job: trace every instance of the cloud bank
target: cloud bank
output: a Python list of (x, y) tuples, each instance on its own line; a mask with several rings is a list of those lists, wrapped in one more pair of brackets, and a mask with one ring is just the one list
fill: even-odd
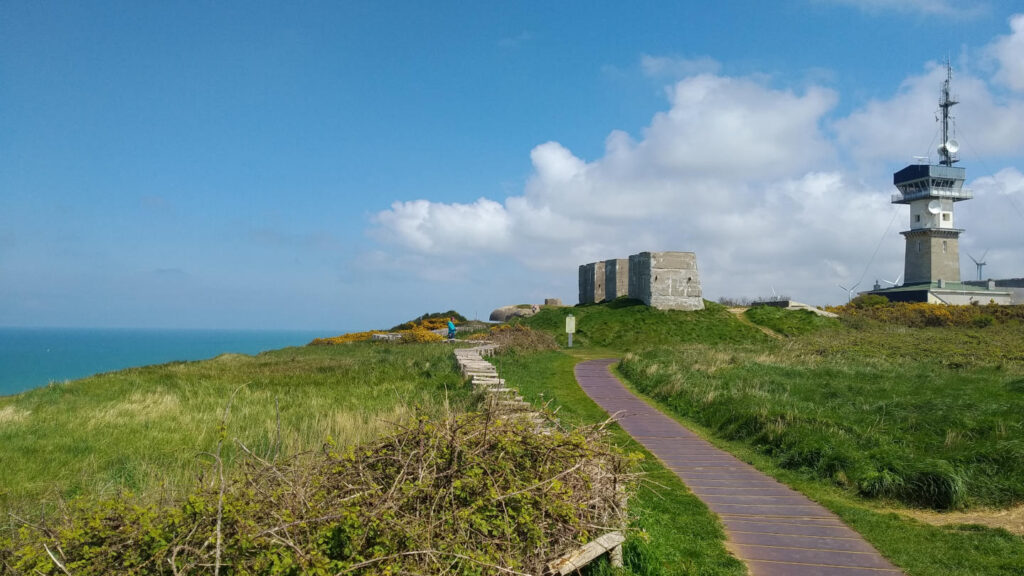
[[(644, 56), (639, 65), (649, 77), (684, 76), (665, 90), (667, 110), (657, 113), (638, 137), (616, 130), (606, 137), (603, 156), (587, 161), (556, 141), (539, 144), (530, 153), (532, 171), (521, 193), (500, 201), (484, 198), (468, 204), (435, 202), (425, 199), (397, 202), (373, 216), (373, 235), (390, 251), (428, 264), (473, 259), (482, 265), (514, 266), (549, 279), (553, 290), (574, 303), (576, 265), (594, 260), (621, 257), (644, 249), (697, 251), (707, 297), (764, 295), (776, 290), (816, 304), (845, 300), (837, 285), (861, 281), (865, 290), (875, 278), (893, 279), (902, 271), (903, 241), (897, 232), (907, 227), (906, 208), (891, 206), (891, 163), (911, 162), (914, 155), (935, 155), (934, 146), (921, 143), (937, 130), (932, 116), (945, 68), (930, 62), (921, 74), (907, 78), (889, 99), (869, 102), (842, 118), (833, 115), (840, 94), (816, 84), (799, 90), (773, 86), (770, 79), (722, 75), (716, 62), (703, 58), (688, 60)], [(1024, 52), (1024, 15), (1011, 19), (1011, 34), (998, 38), (983, 52), (997, 64), (991, 77), (960, 74), (954, 80), (960, 98), (959, 125), (969, 128), (964, 154), (1022, 162), (1024, 111), (1024, 62), (1016, 55)], [(967, 250), (991, 243), (989, 271), (998, 276), (1024, 275), (1024, 241), (1017, 232), (1024, 218), (1009, 207), (1024, 205), (1024, 180), (1018, 167), (1008, 167), (974, 182), (976, 199), (958, 206), (958, 220), (970, 229), (962, 244)]]

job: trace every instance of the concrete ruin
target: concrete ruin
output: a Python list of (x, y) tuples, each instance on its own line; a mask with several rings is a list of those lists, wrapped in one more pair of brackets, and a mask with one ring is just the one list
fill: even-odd
[(586, 304), (603, 302), (606, 296), (605, 291), (605, 262), (598, 262), (581, 265), (579, 268), (579, 303)]
[(629, 257), (629, 296), (657, 309), (686, 310), (700, 310), (704, 308), (701, 284), (698, 272), (695, 252), (642, 252)]
[(628, 296), (629, 274), (629, 258), (611, 259), (605, 261), (605, 299), (609, 301), (621, 296)]
[(695, 252), (642, 252), (625, 259), (613, 259), (581, 265), (579, 269), (579, 302), (583, 304), (596, 303), (624, 296), (639, 300), (649, 306), (660, 309), (685, 310), (699, 310), (704, 308), (700, 278), (698, 272)]

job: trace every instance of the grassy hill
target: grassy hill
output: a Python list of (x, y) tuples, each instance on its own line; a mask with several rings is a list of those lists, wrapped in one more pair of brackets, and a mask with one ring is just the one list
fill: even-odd
[[(230, 469), (241, 448), (230, 440), (236, 438), (259, 456), (294, 454), (319, 448), (328, 437), (343, 446), (371, 440), (414, 417), (417, 410), (434, 417), (467, 402), (470, 395), (456, 371), (450, 347), (440, 344), (376, 346), (369, 342), (344, 345), (288, 348), (254, 356), (224, 355), (210, 360), (134, 368), (52, 385), (0, 399), (0, 446), (4, 447), (0, 473), (0, 510), (20, 510), (75, 497), (110, 496), (126, 490), (152, 500), (180, 494), (211, 463), (204, 453), (213, 451), (223, 432), (228, 440), (222, 456)], [(223, 430), (221, 424), (230, 401), (230, 411)]]
[[(227, 502), (234, 529), (266, 522), (289, 525), (281, 514), (319, 513), (303, 531), (310, 552), (296, 555), (256, 532), (237, 531), (242, 556), (262, 573), (296, 574), (314, 569), (296, 557), (371, 574), (377, 569), (412, 570), (411, 565), (377, 563), (417, 546), (441, 546), (404, 518), (418, 517), (418, 499), (466, 500), (453, 514), (471, 516), (496, 544), (475, 557), (473, 541), (444, 537), (461, 555), (481, 561), (533, 541), (535, 512), (509, 516), (508, 508), (490, 506), (488, 475), (514, 472), (500, 461), (505, 450), (516, 450), (525, 488), (538, 483), (532, 464), (551, 464), (535, 455), (561, 452), (560, 441), (582, 449), (578, 434), (522, 442), (523, 430), (494, 431), (484, 419), (483, 434), (447, 418), (475, 402), (455, 368), (449, 344), (355, 342), (126, 370), (0, 399), (0, 508), (16, 514), (0, 534), (0, 544), (39, 511), (106, 502), (83, 517), (108, 528), (129, 520), (150, 527), (151, 548), (166, 556), (185, 521), (195, 528), (208, 563), (218, 502)], [(618, 372), (632, 388), (716, 443), (831, 508), (910, 575), (1007, 575), (1024, 573), (1024, 541), (1018, 534), (977, 526), (931, 526), (908, 518), (913, 508), (1003, 510), (1024, 502), (1024, 331), (1018, 311), (964, 310), (877, 306), (853, 309), (838, 322), (802, 312), (758, 308), (739, 316), (716, 303), (699, 312), (658, 311), (626, 300), (571, 308), (547, 308), (517, 324), (552, 334), (564, 347), (566, 315), (578, 319), (573, 351), (551, 351), (547, 345), (508, 350), (495, 359), (503, 376), (533, 402), (556, 410), (565, 424), (597, 424), (605, 417), (575, 384), (571, 368), (580, 359), (615, 355), (623, 359)], [(743, 567), (726, 552), (719, 524), (673, 475), (648, 455), (639, 464), (649, 480), (631, 501), (633, 534), (627, 545), (628, 574), (743, 574)], [(451, 438), (463, 432), (492, 442), (471, 452), (491, 455), (456, 475), (398, 484), (406, 464), (376, 469), (375, 461), (411, 462), (402, 450), (430, 444), (445, 467), (458, 460), (430, 430)], [(353, 480), (336, 472), (356, 461), (368, 463), (369, 490), (401, 485), (412, 501), (375, 508), (322, 508), (328, 493), (361, 494)], [(36, 556), (19, 557), (27, 573), (62, 574), (39, 546)], [(612, 425), (612, 441), (627, 451), (643, 455), (643, 449)], [(446, 564), (454, 573), (492, 573), (470, 560)], [(229, 479), (223, 496), (215, 490), (217, 451)], [(70, 541), (96, 547), (73, 522), (63, 526)], [(132, 493), (122, 507), (110, 507), (108, 496)], [(407, 440), (379, 442), (407, 425)], [(124, 550), (136, 550), (128, 533), (105, 533), (105, 537), (125, 537)], [(562, 502), (536, 500), (537, 509), (561, 509)], [(245, 449), (273, 466), (255, 468)], [(350, 517), (344, 526), (323, 518)], [(106, 554), (111, 567), (124, 557)], [(308, 465), (287, 458), (301, 453)], [(610, 573), (604, 564), (592, 573)]]
[(571, 313), (576, 319), (577, 331), (574, 337), (574, 346), (597, 347), (623, 351), (638, 350), (659, 346), (692, 343), (717, 344), (747, 344), (767, 341), (767, 337), (757, 329), (737, 321), (725, 307), (708, 301), (704, 310), (692, 312), (653, 309), (636, 300), (623, 298), (604, 304), (596, 304), (572, 307), (545, 308), (532, 317), (522, 320), (522, 324), (552, 333), (562, 344), (566, 343), (565, 317)]
[[(553, 333), (564, 342), (564, 316), (570, 313), (577, 317), (576, 357), (619, 355), (621, 377), (638, 392), (714, 442), (831, 508), (910, 575), (1024, 574), (1024, 540), (1019, 534), (975, 525), (930, 526), (913, 519), (915, 509), (975, 509), (997, 522), (1002, 514), (1018, 514), (1024, 499), (1024, 329), (1019, 309), (993, 312), (985, 306), (951, 310), (899, 305), (850, 312), (837, 321), (802, 312), (759, 308), (745, 312), (746, 320), (784, 336), (769, 338), (716, 304), (696, 313), (654, 311), (627, 300), (546, 311), (521, 323)], [(555, 380), (558, 362), (540, 355), (508, 361), (527, 372), (523, 380)], [(555, 393), (539, 392), (541, 401)]]
[(910, 327), (881, 322), (856, 322), (854, 327), (807, 312), (764, 307), (747, 310), (746, 319), (790, 337), (779, 340), (768, 338), (715, 303), (698, 312), (658, 311), (626, 299), (606, 304), (546, 310), (523, 323), (555, 333), (564, 332), (564, 316), (576, 315), (579, 346), (603, 347), (627, 353), (619, 369), (638, 390), (666, 404), (679, 415), (695, 419), (724, 438), (742, 440), (774, 458), (782, 467), (810, 470), (819, 477), (867, 495), (893, 498), (908, 504), (946, 509), (973, 506), (1007, 506), (1024, 502), (1024, 355), (1022, 323), (1014, 317), (982, 326), (967, 317), (962, 326)]

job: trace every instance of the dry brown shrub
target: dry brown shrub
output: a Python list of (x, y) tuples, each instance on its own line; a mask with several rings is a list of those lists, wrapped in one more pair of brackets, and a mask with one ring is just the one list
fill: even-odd
[(540, 574), (544, 564), (609, 531), (626, 529), (625, 496), (636, 479), (629, 472), (631, 460), (606, 442), (604, 426), (542, 432), (528, 419), (506, 419), (493, 412), (467, 414), (434, 422), (422, 417), (390, 438), (368, 445), (340, 450), (328, 445), (321, 453), (280, 461), (251, 454), (243, 473), (218, 481), (215, 474), (183, 504), (141, 507), (119, 498), (73, 510), (59, 523), (25, 528), (13, 542), (0, 533), (0, 562), (12, 574), (37, 574), (40, 566), (55, 574), (53, 556), (79, 576), (124, 573), (139, 575), (217, 573), (209, 567), (224, 567), (223, 574)]
[(498, 345), (499, 350), (513, 350), (519, 352), (526, 352), (550, 350), (558, 350), (558, 345), (553, 336), (544, 332), (520, 325), (506, 325), (495, 326), (490, 331), (488, 339)]

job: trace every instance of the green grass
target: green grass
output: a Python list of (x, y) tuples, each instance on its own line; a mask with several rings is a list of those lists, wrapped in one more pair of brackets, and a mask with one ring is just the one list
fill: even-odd
[[(646, 480), (645, 484), (630, 501), (630, 512), (636, 532), (626, 550), (627, 562), (632, 549), (646, 552), (646, 566), (633, 568), (634, 573), (675, 575), (696, 574), (712, 576), (746, 574), (744, 566), (724, 549), (724, 532), (717, 520), (698, 499), (689, 492), (679, 479), (617, 425), (611, 425), (612, 440), (626, 450), (644, 455), (642, 467)], [(558, 352), (542, 352), (533, 354), (505, 354), (494, 359), (501, 375), (509, 384), (518, 388), (526, 400), (558, 410), (557, 415), (561, 423), (569, 425), (601, 423), (609, 416), (578, 387), (572, 370), (577, 358)], [(600, 351), (592, 356), (600, 357)]]
[(744, 314), (750, 321), (770, 329), (777, 333), (789, 336), (794, 336), (811, 333), (822, 329), (838, 327), (839, 323), (838, 319), (821, 316), (807, 310), (791, 310), (770, 306), (758, 306), (747, 309)]
[[(648, 399), (656, 406), (708, 440), (830, 509), (909, 576), (1014, 576), (1024, 573), (1024, 538), (1003, 530), (974, 525), (933, 526), (893, 512), (887, 503), (859, 497), (820, 478), (807, 470), (793, 470), (780, 467), (776, 461), (744, 442), (724, 440), (708, 428), (693, 420), (673, 414), (673, 410), (664, 403)], [(638, 391), (628, 380), (623, 379), (629, 388)]]
[(565, 317), (570, 314), (575, 315), (577, 330), (574, 339), (574, 347), (591, 348), (605, 348), (626, 351), (670, 344), (695, 343), (741, 343), (764, 342), (769, 338), (755, 328), (740, 321), (722, 305), (706, 301), (704, 310), (693, 312), (653, 309), (638, 301), (622, 298), (606, 304), (543, 309), (535, 315), (519, 322), (531, 327), (551, 332), (563, 346), (567, 340), (565, 332)]
[(293, 454), (317, 448), (330, 436), (341, 445), (372, 439), (413, 416), (417, 408), (435, 416), (444, 413), (446, 402), (461, 404), (468, 401), (469, 393), (457, 372), (450, 345), (438, 344), (401, 345), (376, 343), (356, 343), (347, 345), (289, 348), (255, 356), (227, 355), (210, 360), (130, 369), (36, 389), (14, 396), (0, 398), (0, 444), (4, 453), (0, 470), (0, 510), (37, 509), (40, 503), (83, 496), (107, 496), (127, 490), (149, 500), (178, 495), (209, 467), (209, 459), (199, 454), (215, 450), (224, 411), (234, 393), (226, 429), (225, 460), (230, 465), (240, 450), (231, 440), (237, 438), (258, 455)]
[[(822, 478), (854, 489), (864, 495), (894, 498), (908, 504), (946, 509), (977, 505), (1006, 506), (1024, 501), (1024, 396), (1010, 384), (1023, 375), (1017, 368), (1000, 365), (976, 366), (972, 369), (950, 368), (944, 355), (930, 357), (920, 354), (898, 360), (872, 361), (847, 348), (817, 356), (821, 336), (768, 347), (717, 347), (659, 348), (628, 356), (621, 369), (642, 392), (663, 401), (677, 413), (698, 420), (723, 438), (743, 440), (772, 456), (782, 467), (812, 470)], [(916, 329), (900, 335), (908, 341), (943, 337), (934, 329)]]
[[(1024, 467), (1024, 344), (1018, 323), (993, 324), (982, 328), (912, 328), (869, 322), (808, 324), (816, 321), (789, 311), (772, 311), (755, 321), (792, 336), (779, 340), (739, 332), (736, 318), (717, 317), (724, 326), (693, 332), (707, 319), (694, 314), (679, 323), (675, 315), (646, 313), (616, 303), (564, 310), (576, 314), (584, 351), (609, 355), (633, 351), (621, 368), (636, 389), (709, 439), (829, 507), (910, 575), (1024, 574), (1024, 539), (1003, 530), (974, 526), (933, 526), (890, 512), (906, 506), (957, 507), (1016, 505), (1023, 501)], [(560, 318), (547, 318), (535, 325), (558, 334), (564, 329)], [(642, 333), (630, 327), (639, 317), (648, 321)]]

